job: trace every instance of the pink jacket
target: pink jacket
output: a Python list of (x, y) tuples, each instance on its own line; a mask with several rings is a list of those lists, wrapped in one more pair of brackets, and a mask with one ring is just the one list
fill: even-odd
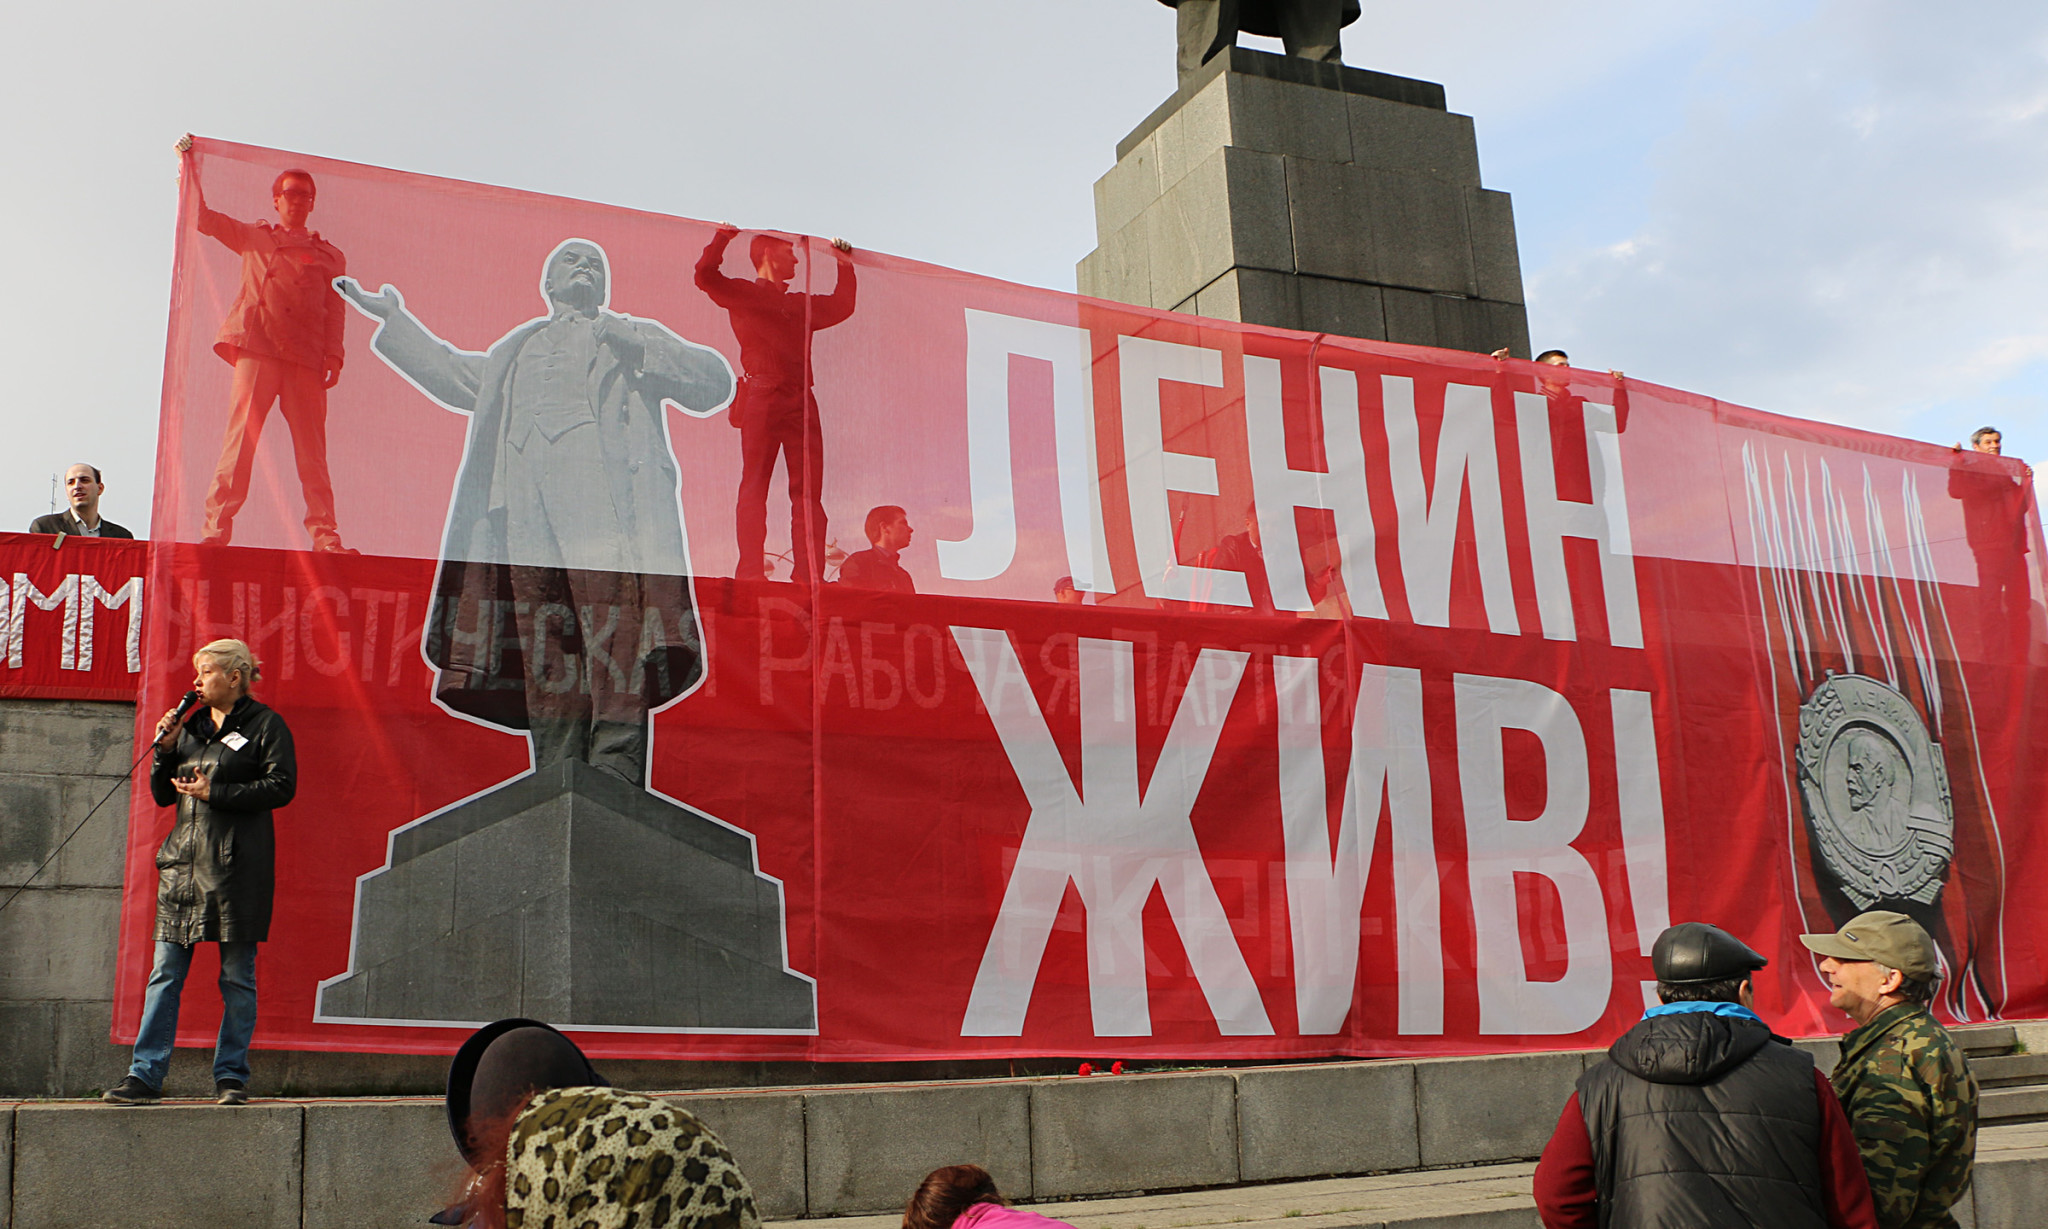
[(1070, 1224), (1029, 1211), (984, 1202), (972, 1205), (958, 1217), (954, 1224), (955, 1229), (1072, 1229)]

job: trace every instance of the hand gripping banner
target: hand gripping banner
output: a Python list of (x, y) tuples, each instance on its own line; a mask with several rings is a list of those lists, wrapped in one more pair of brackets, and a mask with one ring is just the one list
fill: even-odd
[[(1605, 1044), (1654, 993), (1647, 949), (1670, 921), (1714, 921), (1769, 955), (1758, 1007), (1787, 1034), (1840, 1028), (1800, 934), (1882, 906), (1922, 919), (1948, 966), (1938, 1010), (1954, 1022), (2045, 1010), (2038, 895), (2011, 890), (2041, 859), (2043, 621), (2040, 528), (2028, 472), (2016, 462), (1768, 415), (1631, 380), (1467, 354), (1206, 321), (998, 282), (831, 244), (201, 140), (186, 161), (150, 572), (141, 729), (186, 688), (192, 649), (220, 635), (248, 640), (264, 665), (258, 692), (297, 736), (300, 789), (278, 820), (277, 913), (263, 957), (259, 1046), (442, 1052), (478, 1021), (527, 1014), (573, 1030), (599, 1056), (864, 1060), (1027, 1055), (1277, 1058), (1548, 1049)], [(147, 959), (163, 813), (136, 794), (115, 1034), (133, 1039)], [(184, 1039), (212, 1035), (198, 1000)]]

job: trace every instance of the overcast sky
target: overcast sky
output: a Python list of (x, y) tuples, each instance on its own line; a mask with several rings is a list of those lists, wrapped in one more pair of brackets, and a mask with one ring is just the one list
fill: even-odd
[[(1115, 143), (1173, 89), (1173, 15), (1154, 0), (793, 0), (455, 4), (424, 0), (273, 4), (10, 5), (0, 24), (12, 56), (0, 92), (14, 137), (0, 188), (0, 221), (18, 238), (0, 318), (8, 445), (0, 454), (0, 525), (18, 526), (50, 508), (50, 475), (81, 458), (108, 472), (107, 515), (145, 531), (169, 293), (176, 138), (184, 132), (755, 227), (804, 231), (974, 272), (1071, 291), (1074, 262), (1094, 246), (1090, 183), (1112, 164)], [(1364, 19), (1345, 32), (1347, 63), (1445, 83), (1451, 108), (1475, 116), (1486, 183), (1513, 193), (1535, 345), (1567, 347), (1576, 361), (1766, 409), (1947, 442), (1988, 421), (2006, 427), (2009, 453), (2048, 459), (2048, 5), (1990, 0), (1950, 8), (1895, 0), (1529, 3), (1367, 0)]]

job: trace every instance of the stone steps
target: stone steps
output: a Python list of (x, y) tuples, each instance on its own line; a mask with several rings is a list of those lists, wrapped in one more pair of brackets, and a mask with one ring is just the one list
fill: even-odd
[[(1980, 1089), (1978, 1110), (1980, 1126), (2027, 1124), (2048, 1120), (2048, 1055), (2017, 1051), (2027, 1050), (2019, 1030), (2013, 1025), (1966, 1026), (1951, 1031), (1962, 1046)], [(2029, 1036), (2041, 1031), (2035, 1026), (2027, 1026)]]
[(2048, 1055), (2017, 1054), (1990, 1056), (1971, 1056), (1970, 1065), (1982, 1089), (2000, 1088), (2028, 1084), (2048, 1082)]
[[(1031, 1204), (1029, 1209), (1084, 1229), (1435, 1229), (1540, 1229), (1530, 1189), (1533, 1163), (1508, 1163), (1448, 1169)], [(1980, 1133), (1973, 1190), (1953, 1211), (1962, 1229), (2015, 1229), (2040, 1223), (2038, 1211), (2048, 1193), (2048, 1124), (1988, 1128)], [(778, 1229), (898, 1229), (900, 1213), (770, 1223)]]
[[(1470, 1229), (1538, 1229), (1539, 1223), (1530, 1190), (1533, 1163), (1514, 1163), (1441, 1170), (1034, 1204), (1028, 1209), (1084, 1229), (1223, 1229), (1423, 1229), (1424, 1225)], [(899, 1229), (901, 1213), (769, 1223), (787, 1229)]]

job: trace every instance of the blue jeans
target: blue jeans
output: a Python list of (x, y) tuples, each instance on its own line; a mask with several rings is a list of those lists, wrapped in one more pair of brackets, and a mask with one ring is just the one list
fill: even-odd
[[(162, 1088), (173, 1048), (183, 986), (190, 968), (194, 946), (158, 941), (130, 1072), (156, 1090)], [(249, 1076), (248, 1054), (256, 1022), (255, 942), (220, 942), (221, 968), (219, 983), (224, 1007), (213, 1067), (214, 1080), (234, 1079), (246, 1084)]]

